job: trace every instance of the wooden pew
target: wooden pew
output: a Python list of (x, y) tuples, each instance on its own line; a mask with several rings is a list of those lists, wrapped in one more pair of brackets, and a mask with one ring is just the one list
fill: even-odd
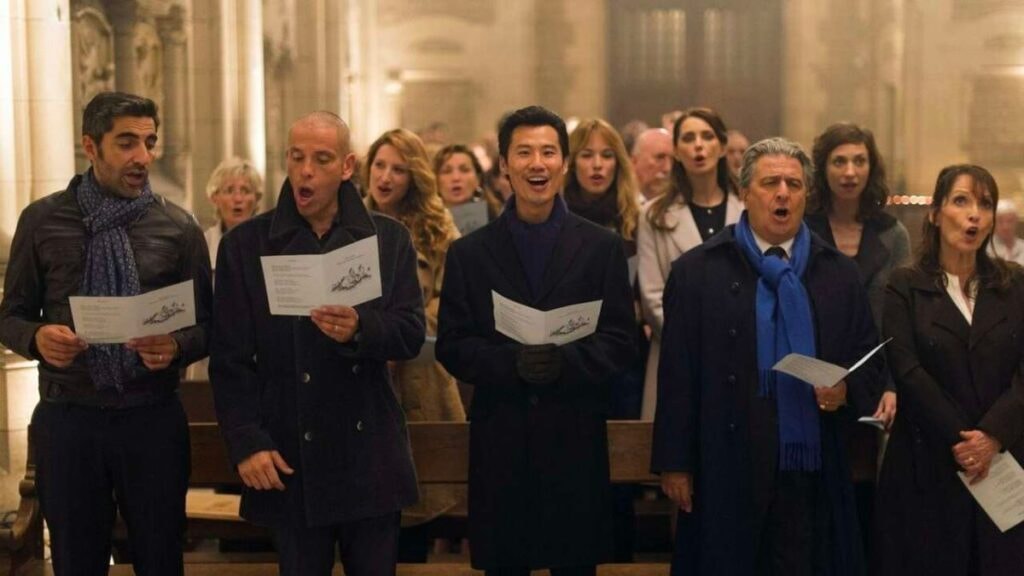
[(20, 503), (15, 520), (9, 527), (0, 528), (0, 549), (6, 550), (9, 555), (9, 574), (15, 575), (33, 563), (38, 563), (43, 557), (43, 520), (40, 505), (36, 491), (36, 470), (32, 450), (29, 448), (25, 476), (19, 484)]
[[(207, 382), (182, 382), (180, 395), (189, 419), (192, 468), (190, 488), (201, 489), (241, 485), (240, 480), (228, 457), (224, 442), (214, 416), (211, 390)], [(415, 422), (408, 425), (413, 455), (419, 482), (426, 484), (465, 484), (468, 478), (469, 424), (464, 422)], [(239, 496), (205, 491), (189, 490), (187, 538), (232, 540), (269, 538), (268, 530), (249, 524), (238, 517)], [(657, 482), (657, 477), (648, 472), (653, 428), (650, 422), (628, 421), (609, 421), (608, 426), (611, 481), (615, 483)], [(42, 523), (35, 491), (35, 471), (30, 459), (28, 471), (21, 487), (22, 501), (18, 519), (10, 535), (0, 530), (0, 547), (10, 538), (14, 543), (7, 546), (41, 560)], [(276, 574), (276, 565), (255, 563), (226, 565), (222, 563), (211, 568), (202, 564), (188, 564), (187, 574), (214, 574), (218, 576)], [(400, 566), (399, 573), (405, 576), (472, 575), (480, 574), (464, 564), (408, 565)], [(649, 565), (604, 565), (598, 573), (602, 576), (638, 576), (648, 574), (668, 574), (667, 564)], [(129, 566), (117, 566), (111, 574), (131, 574)], [(125, 538), (122, 525), (115, 532), (115, 538)], [(46, 565), (27, 573), (42, 573)]]

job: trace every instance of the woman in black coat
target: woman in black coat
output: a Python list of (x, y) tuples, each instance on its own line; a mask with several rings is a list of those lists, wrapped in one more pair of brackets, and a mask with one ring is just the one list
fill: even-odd
[(973, 483), (985, 480), (994, 457), (1003, 451), (1024, 462), (1024, 381), (1022, 375), (1024, 324), (1024, 275), (1019, 267), (988, 257), (986, 249), (992, 231), (998, 191), (994, 178), (983, 168), (971, 164), (946, 167), (939, 176), (923, 235), (923, 246), (915, 265), (893, 273), (885, 298), (884, 332), (894, 340), (887, 347), (890, 366), (900, 395), (900, 405), (881, 472), (877, 513), (875, 574), (907, 576), (1024, 575), (1024, 526), (1019, 525), (1001, 534), (958, 477), (960, 471)]

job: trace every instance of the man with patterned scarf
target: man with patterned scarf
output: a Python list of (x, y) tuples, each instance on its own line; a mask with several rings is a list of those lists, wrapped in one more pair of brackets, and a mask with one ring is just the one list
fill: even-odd
[[(114, 515), (117, 510), (126, 522), (135, 571), (139, 574), (181, 574), (186, 494), (190, 461), (187, 422), (176, 393), (180, 369), (205, 356), (212, 295), (209, 257), (202, 231), (192, 216), (151, 191), (147, 172), (153, 160), (159, 121), (155, 102), (132, 94), (108, 92), (96, 95), (84, 110), (82, 144), (92, 168), (72, 179), (67, 189), (33, 202), (21, 214), (13, 240), (0, 313), (0, 342), (19, 354), (38, 360), (40, 401), (31, 419), (30, 438), (37, 466), (37, 483), (43, 514), (49, 525), (54, 573), (105, 574), (108, 568)], [(88, 345), (75, 334), (68, 298), (72, 296), (131, 296), (188, 280), (194, 281), (197, 325), (168, 334), (133, 339), (126, 344)]]
[(864, 562), (844, 445), (845, 429), (858, 416), (871, 414), (881, 392), (877, 387), (884, 364), (879, 355), (830, 389), (815, 389), (803, 381), (770, 370), (787, 353), (794, 352), (848, 367), (875, 345), (878, 337), (855, 263), (812, 234), (802, 220), (813, 166), (805, 153), (794, 143), (776, 137), (756, 144), (746, 151), (740, 177), (745, 210), (741, 220), (674, 262), (666, 288), (663, 351), (658, 370), (658, 403), (654, 427), (652, 471), (660, 474), (663, 490), (680, 507), (672, 574), (731, 576), (776, 575), (863, 576)]

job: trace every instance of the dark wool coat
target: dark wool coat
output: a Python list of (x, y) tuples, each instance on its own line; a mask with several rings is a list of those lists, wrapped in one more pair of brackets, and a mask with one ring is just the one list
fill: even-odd
[[(260, 525), (281, 525), (287, 518), (300, 519), (310, 526), (324, 526), (394, 512), (417, 501), (417, 489), (405, 421), (390, 384), (386, 361), (415, 358), (425, 338), (422, 298), (416, 272), (416, 255), (406, 229), (394, 219), (367, 211), (353, 186), (346, 181), (339, 190), (339, 212), (323, 246), (297, 211), (290, 186), (286, 180), (276, 209), (237, 226), (222, 239), (216, 268), (214, 324), (210, 368), (218, 418), (234, 465), (260, 450), (278, 450), (296, 473), (282, 477), (287, 488), (284, 492), (243, 490), (241, 516)], [(324, 335), (308, 317), (270, 315), (260, 256), (324, 253), (377, 234), (383, 297), (355, 307), (359, 315), (358, 343), (341, 344)]]
[(981, 288), (975, 304), (972, 324), (968, 324), (945, 290), (924, 272), (907, 268), (893, 273), (886, 298), (884, 331), (894, 339), (888, 346), (888, 357), (899, 395), (899, 408), (882, 467), (876, 516), (876, 562), (872, 574), (900, 576), (967, 576), (971, 545), (976, 541), (981, 576), (1024, 575), (1024, 524), (1001, 534), (959, 480), (951, 447), (962, 440), (958, 432), (977, 428), (995, 437), (1020, 463), (1024, 460), (1024, 274), (1016, 269), (1011, 287), (1004, 292)]
[[(665, 320), (659, 369), (658, 403), (654, 427), (652, 472), (678, 471), (694, 475), (694, 512), (679, 515), (677, 546), (673, 563), (673, 574), (729, 576), (755, 576), (756, 541), (775, 488), (778, 460), (778, 430), (776, 400), (759, 396), (756, 332), (756, 290), (758, 278), (734, 238), (732, 226), (675, 260), (665, 291)], [(812, 234), (809, 260), (804, 280), (813, 312), (817, 358), (842, 366), (850, 366), (878, 343), (866, 295), (853, 262)], [(820, 511), (844, 505), (848, 521), (841, 525), (826, 517), (831, 539), (846, 539), (851, 556), (837, 559), (834, 550), (820, 551), (847, 568), (840, 573), (862, 573), (864, 560), (853, 505), (852, 487), (843, 444), (849, 423), (857, 416), (873, 413), (880, 394), (879, 374), (885, 364), (878, 355), (846, 378), (848, 406), (832, 413), (820, 412), (822, 452)], [(836, 574), (829, 565), (819, 566), (820, 574)]]
[[(538, 567), (593, 564), (607, 559), (611, 549), (611, 525), (608, 450), (605, 418), (608, 402), (608, 379), (628, 365), (635, 355), (635, 323), (631, 292), (621, 240), (617, 236), (573, 214), (567, 214), (537, 298), (533, 298), (504, 217), (453, 243), (448, 253), (439, 317), (437, 357), (453, 376), (476, 387), (470, 413), (471, 437), (469, 492), (469, 523), (473, 567), (486, 569), (504, 566)], [(603, 304), (595, 334), (560, 347), (562, 372), (555, 384), (533, 388), (517, 377), (516, 352), (523, 346), (495, 330), (491, 291), (542, 311), (602, 298)]]

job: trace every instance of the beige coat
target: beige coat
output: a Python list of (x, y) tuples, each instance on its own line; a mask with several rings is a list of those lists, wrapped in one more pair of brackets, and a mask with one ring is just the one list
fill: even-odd
[[(417, 261), (419, 281), (422, 288), (429, 344), (425, 344), (420, 356), (413, 360), (396, 363), (394, 371), (394, 386), (407, 421), (466, 421), (466, 416), (456, 382), (434, 358), (432, 341), (436, 337), (438, 312), (443, 275), (445, 253), (432, 260), (417, 251)], [(403, 526), (417, 525), (431, 520), (466, 501), (465, 485), (420, 485), (420, 500), (416, 505), (403, 509), (401, 522)]]
[[(688, 205), (680, 202), (670, 207), (665, 214), (666, 223), (675, 228), (669, 231), (655, 230), (647, 218), (653, 203), (648, 202), (641, 209), (637, 234), (638, 276), (642, 312), (645, 320), (652, 329), (651, 345), (647, 361), (641, 412), (641, 420), (653, 420), (656, 406), (657, 374), (662, 329), (664, 320), (662, 301), (662, 294), (673, 262), (685, 252), (702, 243), (701, 237)], [(737, 222), (744, 205), (734, 194), (727, 194), (726, 225)]]
[[(455, 381), (433, 357), (433, 343), (425, 345), (420, 357), (396, 364), (394, 375), (395, 388), (408, 421), (465, 421), (466, 417)], [(422, 288), (428, 340), (436, 338), (437, 318), (444, 267), (444, 253), (431, 260), (421, 252), (417, 252), (417, 260), (419, 281)]]

